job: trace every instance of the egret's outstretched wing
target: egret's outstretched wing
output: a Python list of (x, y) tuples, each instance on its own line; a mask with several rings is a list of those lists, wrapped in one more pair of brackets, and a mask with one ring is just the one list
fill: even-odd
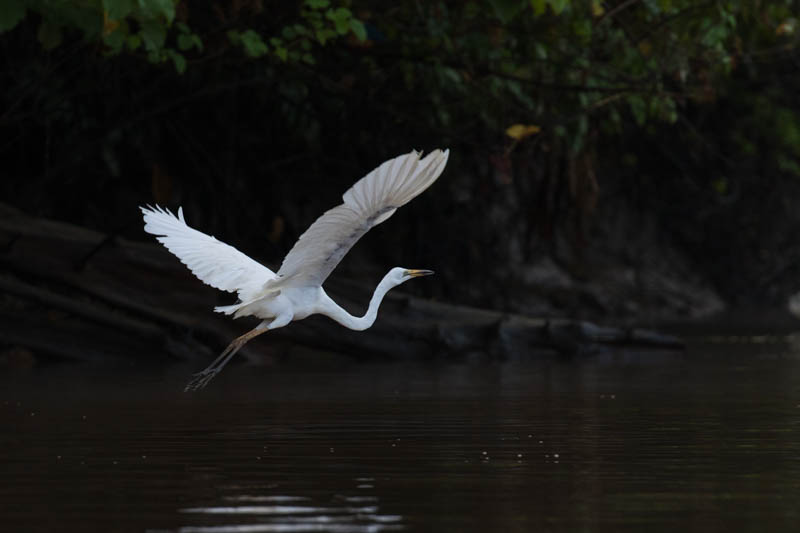
[(441, 174), (447, 162), (449, 151), (435, 150), (422, 159), (416, 151), (386, 161), (352, 186), (343, 196), (344, 203), (326, 212), (303, 233), (285, 258), (278, 272), (278, 279), (271, 283), (277, 286), (306, 286), (321, 285), (352, 246), (372, 227), (386, 220), (401, 206), (407, 203), (431, 185)]
[(189, 227), (185, 222), (181, 207), (177, 217), (171, 212), (158, 206), (154, 207), (140, 207), (144, 217), (145, 231), (157, 236), (157, 240), (182, 261), (200, 280), (213, 287), (230, 292), (238, 292), (240, 300), (247, 301), (260, 291), (266, 282), (277, 277), (272, 271), (231, 246), (219, 241), (213, 237)]

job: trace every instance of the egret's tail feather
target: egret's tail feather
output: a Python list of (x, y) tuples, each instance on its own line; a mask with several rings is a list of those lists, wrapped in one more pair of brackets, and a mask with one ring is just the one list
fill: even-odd
[(235, 305), (219, 306), (215, 307), (214, 310), (215, 312), (222, 313), (226, 315), (230, 315), (235, 313), (239, 309), (240, 309), (243, 304), (233, 304)]
[(225, 306), (218, 306), (214, 308), (214, 311), (228, 315), (234, 315), (234, 318), (238, 318), (245, 315), (252, 314), (255, 310), (251, 308), (252, 305), (261, 302), (266, 299), (275, 298), (280, 294), (281, 290), (275, 290), (261, 295), (257, 298), (247, 301)]

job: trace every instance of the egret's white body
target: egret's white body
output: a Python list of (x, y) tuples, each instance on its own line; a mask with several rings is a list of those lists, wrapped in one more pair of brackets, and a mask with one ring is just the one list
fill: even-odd
[(415, 270), (396, 267), (390, 270), (376, 287), (366, 313), (361, 317), (352, 316), (335, 303), (323, 290), (322, 284), (349, 249), (371, 228), (387, 219), (400, 207), (428, 188), (444, 170), (450, 152), (435, 150), (424, 158), (414, 152), (388, 160), (353, 185), (343, 196), (344, 203), (324, 213), (300, 237), (276, 273), (232, 247), (188, 226), (179, 207), (177, 216), (159, 206), (142, 208), (146, 231), (152, 234), (174, 254), (202, 281), (218, 289), (237, 293), (240, 301), (232, 305), (217, 307), (215, 311), (235, 316), (254, 316), (263, 320), (256, 328), (234, 340), (213, 363), (190, 382), (186, 390), (201, 388), (215, 375), (246, 342), (263, 332), (285, 326), (294, 320), (301, 320), (313, 314), (323, 314), (353, 330), (365, 330), (373, 324), (383, 298), (390, 289), (414, 277), (432, 274), (429, 270)]

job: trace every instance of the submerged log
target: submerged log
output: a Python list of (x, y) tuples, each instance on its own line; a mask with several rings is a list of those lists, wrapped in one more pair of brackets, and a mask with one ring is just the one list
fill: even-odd
[[(0, 343), (6, 347), (25, 348), (36, 353), (81, 360), (138, 357), (209, 358), (232, 339), (255, 325), (254, 319), (234, 320), (212, 312), (211, 307), (234, 299), (198, 282), (179, 261), (157, 243), (135, 242), (64, 223), (32, 217), (12, 207), (0, 204), (0, 297), (5, 301), (0, 311)], [(387, 296), (374, 326), (363, 332), (350, 331), (324, 317), (311, 317), (270, 333), (271, 341), (261, 340), (248, 344), (242, 352), (254, 359), (280, 356), (292, 344), (364, 357), (375, 356), (403, 358), (443, 356), (480, 352), (505, 357), (523, 357), (533, 353), (582, 354), (613, 345), (681, 349), (680, 339), (648, 330), (605, 327), (581, 321), (540, 319), (431, 301), (394, 291)], [(370, 298), (372, 288), (352, 281), (332, 281), (325, 286), (344, 308), (356, 309)]]

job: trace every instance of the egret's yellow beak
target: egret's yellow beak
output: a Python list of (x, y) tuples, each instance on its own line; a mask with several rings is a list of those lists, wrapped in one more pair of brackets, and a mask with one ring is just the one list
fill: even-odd
[(410, 276), (411, 277), (418, 277), (430, 275), (434, 274), (434, 272), (430, 270), (421, 270), (413, 269), (411, 270), (406, 270), (406, 275)]

